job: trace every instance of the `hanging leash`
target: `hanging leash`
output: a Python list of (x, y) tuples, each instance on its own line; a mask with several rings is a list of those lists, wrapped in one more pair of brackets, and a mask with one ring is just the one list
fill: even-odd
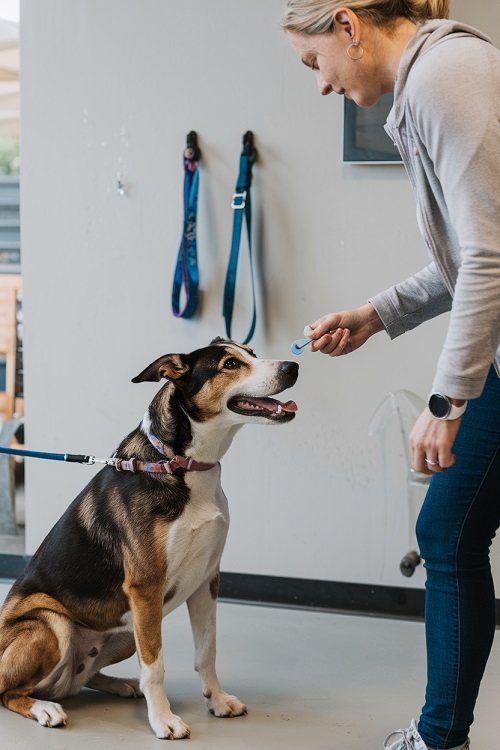
[(225, 283), (223, 306), (223, 315), (225, 319), (227, 337), (232, 340), (231, 325), (233, 312), (239, 251), (242, 229), (243, 219), (246, 219), (253, 304), (253, 315), (250, 329), (243, 343), (247, 344), (251, 339), (254, 333), (256, 322), (256, 304), (253, 265), (252, 252), (251, 224), (252, 220), (251, 197), (252, 168), (257, 156), (252, 131), (247, 131), (243, 137), (243, 148), (240, 158), (239, 173), (231, 205), (233, 212), (233, 225), (232, 242)]
[[(198, 164), (201, 157), (201, 152), (198, 146), (196, 132), (190, 131), (187, 136), (183, 158), (185, 174), (184, 179), (184, 212), (183, 231), (174, 276), (172, 291), (172, 309), (175, 317), (184, 318), (192, 318), (196, 312), (198, 304), (198, 292), (199, 278), (197, 252), (197, 215), (199, 180)], [(181, 291), (184, 287), (185, 303), (182, 311), (180, 307)]]

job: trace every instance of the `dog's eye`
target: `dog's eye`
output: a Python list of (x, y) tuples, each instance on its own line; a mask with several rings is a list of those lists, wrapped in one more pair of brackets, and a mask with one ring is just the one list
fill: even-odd
[(226, 360), (224, 364), (224, 368), (229, 369), (234, 369), (239, 368), (240, 364), (238, 360), (234, 358), (233, 358)]

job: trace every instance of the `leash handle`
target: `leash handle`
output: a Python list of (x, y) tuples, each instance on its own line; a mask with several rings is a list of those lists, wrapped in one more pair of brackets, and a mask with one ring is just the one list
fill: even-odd
[[(180, 318), (190, 318), (195, 315), (198, 304), (198, 295), (199, 277), (197, 253), (197, 215), (199, 184), (199, 175), (198, 164), (201, 157), (201, 152), (198, 146), (196, 131), (190, 131), (187, 136), (185, 149), (183, 153), (184, 171), (184, 215), (182, 236), (175, 270), (171, 297), (173, 316)], [(180, 299), (182, 287), (185, 292), (185, 303), (182, 311), (180, 307)]]
[(252, 131), (247, 131), (243, 137), (243, 149), (240, 157), (239, 168), (239, 173), (231, 205), (233, 212), (233, 230), (231, 247), (226, 276), (223, 301), (223, 316), (225, 320), (227, 338), (232, 339), (231, 326), (233, 313), (237, 270), (243, 221), (245, 217), (246, 223), (249, 253), (251, 282), (253, 303), (253, 314), (249, 331), (243, 343), (247, 344), (251, 339), (254, 333), (256, 324), (256, 303), (253, 264), (251, 225), (252, 221), (251, 198), (252, 168), (257, 156)]

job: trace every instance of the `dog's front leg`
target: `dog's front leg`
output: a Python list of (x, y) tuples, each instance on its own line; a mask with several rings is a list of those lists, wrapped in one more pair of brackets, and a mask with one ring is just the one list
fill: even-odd
[(133, 620), (134, 634), (140, 666), (140, 687), (147, 701), (149, 722), (157, 737), (163, 739), (182, 739), (190, 736), (190, 731), (179, 716), (173, 714), (163, 686), (164, 670), (161, 627), (162, 621), (162, 605), (161, 588), (153, 584), (128, 584), (125, 588), (129, 599)]
[(232, 717), (247, 714), (247, 708), (238, 698), (223, 691), (218, 680), (215, 667), (216, 647), (216, 612), (219, 578), (218, 572), (212, 579), (204, 582), (187, 601), (189, 613), (195, 646), (195, 670), (199, 672), (201, 680), (203, 693), (206, 700), (209, 711), (217, 717)]

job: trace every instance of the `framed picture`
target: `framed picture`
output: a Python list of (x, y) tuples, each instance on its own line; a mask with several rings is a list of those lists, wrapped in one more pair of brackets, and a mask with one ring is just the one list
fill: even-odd
[(401, 163), (402, 161), (398, 150), (383, 128), (393, 104), (393, 94), (385, 94), (378, 103), (369, 109), (359, 107), (351, 100), (344, 97), (343, 138), (342, 149), (342, 162), (348, 164), (365, 164), (369, 163), (388, 164)]

